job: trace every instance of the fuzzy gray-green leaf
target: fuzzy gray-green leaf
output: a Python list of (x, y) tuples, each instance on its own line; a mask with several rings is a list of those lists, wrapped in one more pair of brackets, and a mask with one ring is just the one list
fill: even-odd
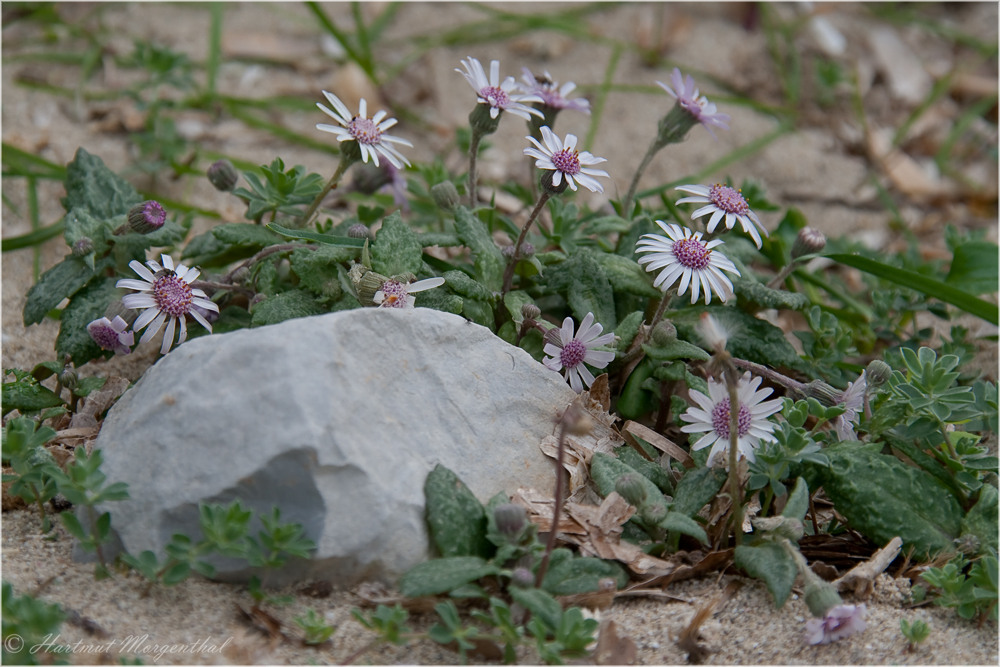
[(49, 311), (55, 308), (65, 298), (71, 297), (86, 285), (95, 273), (82, 259), (73, 256), (69, 256), (42, 274), (38, 282), (29, 289), (23, 311), (23, 319), (25, 326), (41, 322)]
[(446, 557), (461, 556), (490, 556), (491, 546), (486, 537), (487, 521), (483, 506), (462, 481), (451, 470), (439, 464), (428, 474), (424, 487), (426, 502), (426, 515), (431, 541), (441, 555)]
[(401, 594), (407, 597), (416, 597), (443, 594), (486, 576), (498, 574), (500, 569), (482, 558), (471, 556), (458, 556), (431, 560), (420, 563), (409, 570), (400, 578), (398, 586)]
[(771, 593), (775, 603), (776, 609), (782, 607), (790, 594), (793, 584), (798, 573), (798, 569), (793, 559), (780, 544), (772, 542), (753, 546), (742, 545), (735, 548), (734, 563), (753, 577), (763, 580)]
[(67, 195), (62, 201), (65, 210), (82, 209), (98, 220), (105, 220), (127, 213), (132, 206), (142, 201), (141, 197), (129, 183), (107, 168), (102, 159), (91, 154), (83, 148), (78, 148), (74, 160), (67, 165), (65, 184)]
[(455, 210), (455, 229), (462, 242), (471, 249), (475, 269), (481, 283), (492, 291), (499, 292), (502, 286), (502, 278), (506, 263), (499, 249), (491, 237), (488, 229), (484, 223), (464, 206), (458, 206)]
[(409, 273), (418, 274), (422, 268), (422, 246), (416, 234), (402, 219), (398, 211), (386, 217), (371, 247), (372, 270), (386, 276), (391, 276)]
[(542, 588), (553, 595), (571, 595), (597, 591), (600, 587), (600, 579), (610, 578), (615, 579), (617, 589), (627, 584), (628, 576), (625, 570), (616, 562), (592, 557), (576, 557), (560, 561), (550, 567), (542, 583)]
[(266, 298), (255, 306), (252, 313), (252, 326), (257, 327), (276, 323), (291, 319), (316, 315), (322, 312), (322, 307), (311, 294), (303, 290), (290, 290)]

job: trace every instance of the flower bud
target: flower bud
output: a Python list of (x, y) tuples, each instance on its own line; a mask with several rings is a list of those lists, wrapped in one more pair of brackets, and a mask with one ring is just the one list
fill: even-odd
[(444, 181), (431, 187), (430, 192), (434, 202), (442, 210), (448, 212), (453, 211), (460, 203), (460, 197), (456, 187), (451, 181)]
[(671, 322), (667, 320), (663, 320), (656, 325), (652, 332), (652, 340), (655, 345), (663, 347), (670, 344), (677, 340), (677, 331), (675, 325)]
[(813, 616), (819, 618), (824, 618), (829, 610), (843, 603), (834, 585), (821, 579), (809, 570), (808, 571), (812, 576), (805, 575), (806, 584), (804, 593), (805, 601)]
[(615, 485), (615, 491), (621, 496), (630, 504), (637, 507), (643, 506), (646, 502), (648, 495), (645, 486), (641, 481), (638, 474), (634, 473), (626, 473), (617, 479)]
[(530, 588), (534, 586), (535, 576), (528, 568), (522, 567), (518, 567), (513, 570), (512, 575), (512, 584), (520, 588)]
[(78, 386), (78, 375), (75, 369), (71, 366), (67, 365), (59, 375), (57, 379), (62, 386), (72, 391)]
[(511, 245), (501, 247), (501, 254), (506, 260), (510, 261), (514, 259), (515, 253), (515, 246)]
[(541, 314), (540, 310), (534, 303), (527, 303), (521, 306), (521, 315), (524, 320), (535, 320), (539, 318)]
[(562, 177), (559, 185), (554, 185), (553, 181), (555, 174), (560, 172), (552, 170), (545, 170), (540, 180), (540, 187), (551, 195), (557, 195), (562, 193), (568, 188), (569, 182), (565, 177)]
[(866, 380), (869, 387), (876, 388), (884, 384), (892, 375), (892, 368), (885, 362), (877, 359), (870, 362), (866, 369)]
[(229, 160), (221, 159), (212, 164), (207, 171), (207, 178), (218, 191), (232, 191), (235, 187), (238, 180), (239, 176), (234, 166)]
[(805, 384), (802, 390), (805, 397), (810, 398), (814, 398), (824, 405), (829, 406), (838, 405), (842, 400), (844, 392), (833, 387), (825, 382), (819, 380), (815, 380)]
[(804, 528), (801, 521), (793, 517), (779, 516), (773, 517), (762, 517), (750, 519), (754, 528), (764, 533), (768, 533), (770, 537), (782, 537), (797, 542), (804, 534)]
[(486, 135), (494, 133), (498, 128), (500, 119), (504, 113), (501, 109), (494, 119), (491, 115), (491, 106), (486, 104), (477, 103), (475, 107), (468, 117), (473, 134)]
[(369, 228), (360, 222), (349, 227), (347, 231), (347, 236), (351, 238), (366, 239), (371, 240), (371, 236)]
[(532, 243), (527, 242), (523, 242), (519, 254), (518, 259), (524, 259), (532, 257), (535, 253), (535, 249)]
[(93, 252), (94, 252), (94, 242), (88, 237), (82, 237), (74, 243), (71, 249), (72, 255), (76, 257), (83, 257)]
[(510, 503), (506, 503), (497, 506), (494, 510), (494, 518), (498, 531), (506, 537), (513, 543), (518, 541), (522, 534), (527, 524), (527, 517), (526, 512), (523, 507)]
[(658, 503), (649, 503), (640, 508), (639, 515), (644, 522), (649, 525), (659, 524), (666, 517), (667, 511), (666, 507), (662, 504)]
[(156, 231), (162, 227), (166, 220), (166, 214), (162, 206), (154, 200), (148, 200), (133, 207), (128, 214), (128, 230), (141, 234), (148, 234)]
[(822, 232), (814, 228), (806, 227), (799, 231), (791, 251), (791, 255), (792, 259), (797, 259), (802, 256), (809, 254), (813, 254), (822, 251), (826, 244), (826, 237)]

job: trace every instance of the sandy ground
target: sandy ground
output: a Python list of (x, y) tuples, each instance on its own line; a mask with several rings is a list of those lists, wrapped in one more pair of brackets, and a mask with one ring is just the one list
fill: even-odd
[[(72, 656), (72, 663), (117, 662), (122, 643), (149, 635), (140, 647), (188, 645), (209, 637), (222, 651), (142, 657), (147, 663), (320, 663), (345, 661), (372, 638), (350, 615), (361, 599), (349, 591), (318, 600), (298, 594), (292, 604), (268, 608), (284, 623), (287, 640), (271, 642), (248, 627), (234, 606), (251, 604), (248, 594), (239, 587), (194, 580), (148, 591), (135, 573), (119, 573), (109, 581), (94, 582), (91, 566), (72, 562), (69, 537), (59, 527), (56, 540), (41, 536), (35, 515), (19, 510), (3, 514), (2, 577), (17, 589), (60, 604), (99, 627), (67, 622), (60, 641), (85, 645)], [(592, 87), (602, 80), (616, 40), (651, 40), (653, 20), (662, 18), (667, 58), (729, 84), (733, 90), (778, 98), (779, 90), (762, 32), (747, 32), (741, 25), (745, 4), (674, 5), (622, 4), (587, 19), (593, 40), (574, 40), (560, 33), (534, 32), (497, 43), (432, 49), (410, 64), (386, 92), (433, 124), (434, 131), (417, 136), (399, 128), (416, 145), (410, 159), (427, 159), (448, 144), (455, 128), (463, 124), (472, 101), (466, 82), (453, 71), (461, 57), (500, 58), (505, 72), (519, 75), (521, 65), (547, 69), (557, 78)], [(877, 248), (897, 248), (911, 234), (926, 243), (929, 253), (941, 252), (943, 222), (983, 229), (995, 240), (996, 164), (969, 159), (970, 177), (993, 188), (985, 207), (974, 197), (903, 192), (840, 116), (809, 112), (797, 129), (709, 177), (755, 178), (766, 187), (770, 200), (797, 207), (827, 235), (850, 234)], [(750, 579), (701, 626), (712, 664), (997, 664), (997, 629), (964, 622), (947, 609), (906, 607), (907, 581), (884, 577), (869, 600), (869, 628), (863, 634), (829, 646), (806, 647), (801, 628), (809, 612), (797, 597), (776, 612), (763, 585)], [(350, 68), (337, 66), (327, 54), (311, 15), (299, 4), (227, 4), (219, 87), (222, 93), (257, 98), (289, 94), (318, 102), (322, 88), (345, 97), (379, 98)], [(126, 132), (128, 104), (121, 101), (88, 102), (18, 85), (27, 78), (73, 87), (76, 68), (7, 60), (8, 55), (36, 50), (37, 29), (14, 25), (4, 28), (2, 141), (65, 165), (82, 145), (118, 172), (126, 171), (136, 159)], [(626, 88), (669, 80), (670, 67), (645, 68), (633, 52), (623, 54), (614, 81), (626, 87), (608, 96), (601, 127), (590, 150), (607, 159), (613, 183), (608, 196), (622, 194), (667, 102)], [(686, 658), (673, 641), (697, 609), (720, 594), (732, 577), (681, 582), (666, 591), (678, 600), (621, 599), (602, 614), (638, 643), (639, 664), (680, 663)], [(124, 3), (101, 12), (100, 24), (109, 32), (108, 54), (130, 54), (133, 39), (152, 39), (201, 62), (206, 54), (208, 15), (203, 5)], [(328, 154), (294, 147), (233, 120), (190, 111), (178, 121), (179, 131), (202, 148), (262, 164), (276, 156), (325, 174), (333, 168)], [(25, 330), (19, 317), (33, 273), (31, 250), (2, 255), (2, 366), (27, 368), (52, 357), (58, 323), (48, 320)], [(642, 182), (644, 188), (700, 171), (737, 147), (772, 133), (777, 123), (766, 114), (718, 102), (732, 116), (731, 131), (697, 135), (656, 158)], [(822, 10), (846, 37), (867, 83), (866, 102), (873, 125), (897, 126), (914, 106), (894, 98), (871, 47), (872, 19), (857, 5), (836, 5)], [(401, 62), (405, 38), (483, 18), (469, 5), (407, 5), (386, 36), (385, 62)], [(524, 143), (520, 122), (504, 123), (481, 161), (483, 181), (524, 173), (518, 154), (503, 147)], [(240, 221), (242, 210), (202, 179), (158, 180), (157, 191), (219, 211), (225, 221)], [(407, 648), (377, 647), (354, 660), (375, 663), (456, 663), (457, 655), (426, 641)], [(947, 18), (980, 39), (997, 43), (997, 5), (983, 2), (949, 13)], [(3, 237), (17, 236), (30, 230), (23, 179), (4, 179)], [(311, 606), (339, 627), (328, 647), (302, 648), (292, 619)], [(895, 32), (931, 70), (956, 57), (949, 45), (903, 26)], [(139, 376), (157, 356), (151, 346), (128, 357), (85, 366), (80, 374)], [(39, 216), (45, 225), (61, 218), (61, 185), (40, 181)], [(899, 630), (899, 619), (924, 619), (933, 627), (929, 640), (910, 653)], [(115, 67), (110, 55), (87, 88), (119, 90), (133, 74)], [(321, 118), (314, 112), (275, 110), (269, 119), (308, 135)], [(68, 250), (60, 238), (41, 246), (40, 269), (56, 264)], [(898, 208), (900, 219), (892, 223), (873, 183), (886, 183)], [(563, 114), (559, 130), (586, 134), (587, 119)], [(93, 3), (64, 8), (66, 15), (93, 22)], [(971, 62), (968, 72), (996, 80), (996, 64)], [(983, 345), (984, 368), (996, 368), (996, 345)], [(463, 157), (452, 152), (444, 156), (452, 169), (463, 169)], [(330, 15), (347, 21), (345, 5), (326, 5)], [(129, 177), (140, 190), (152, 187), (146, 176), (133, 173)], [(502, 5), (506, 11), (537, 11), (538, 5)], [(941, 178), (924, 168), (925, 186), (942, 184)], [(996, 333), (972, 320), (973, 334)], [(777, 223), (776, 213), (763, 215), (768, 227)], [(702, 88), (711, 96), (720, 90), (707, 82)], [(427, 629), (429, 620), (417, 619), (415, 629)], [(118, 113), (122, 122), (104, 122)]]

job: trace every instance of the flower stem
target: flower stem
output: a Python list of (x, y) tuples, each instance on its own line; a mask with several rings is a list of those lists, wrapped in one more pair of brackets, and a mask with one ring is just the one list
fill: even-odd
[(788, 277), (795, 268), (798, 263), (798, 259), (792, 259), (789, 263), (785, 265), (777, 275), (768, 282), (766, 286), (773, 289), (777, 289)]
[(663, 146), (657, 141), (653, 141), (642, 160), (634, 175), (624, 202), (622, 213), (622, 218), (631, 219), (631, 211), (639, 180), (655, 155)]
[(342, 158), (334, 174), (310, 205), (306, 212), (300, 219), (300, 226), (304, 226), (309, 223), (324, 199), (329, 193), (339, 182), (341, 178), (353, 161)]
[(575, 407), (571, 404), (563, 414), (559, 424), (559, 435), (557, 449), (557, 458), (555, 462), (556, 470), (556, 484), (554, 494), (554, 502), (553, 517), (543, 557), (536, 574), (535, 587), (540, 588), (548, 568), (550, 557), (555, 545), (558, 529), (558, 522), (562, 511), (565, 473), (563, 465), (564, 455), (564, 445), (565, 435), (571, 421), (578, 418)]
[(538, 202), (524, 225), (514, 246), (513, 254), (504, 272), (501, 295), (501, 302), (503, 296), (510, 291), (512, 285), (513, 277), (519, 255), (520, 249), (530, 228), (536, 220), (548, 199), (552, 197), (552, 193), (543, 190)]
[(732, 357), (732, 361), (735, 365), (751, 371), (755, 374), (762, 376), (787, 388), (805, 397), (806, 384), (802, 383), (762, 365), (746, 360), (740, 358)]
[(470, 209), (474, 209), (477, 199), (476, 188), (477, 190), (477, 180), (476, 163), (480, 142), (483, 135), (478, 130), (473, 129), (470, 140), (470, 163), (468, 177), (468, 191), (469, 205)]
[(734, 537), (736, 546), (740, 546), (742, 542), (742, 533), (743, 513), (738, 466), (738, 454), (739, 420), (740, 407), (735, 369), (731, 368), (724, 373), (729, 395), (729, 470), (730, 492), (733, 512)]
[(672, 295), (671, 290), (663, 291), (663, 295), (652, 320), (647, 332), (650, 336), (657, 324), (661, 321), (668, 302)]

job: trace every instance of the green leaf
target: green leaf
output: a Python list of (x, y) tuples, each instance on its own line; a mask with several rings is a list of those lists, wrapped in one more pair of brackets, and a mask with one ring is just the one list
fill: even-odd
[(533, 304), (534, 302), (530, 295), (526, 292), (521, 290), (514, 290), (504, 295), (504, 304), (513, 321), (522, 321), (522, 316), (521, 312), (524, 305), (529, 304)]
[(535, 588), (521, 588), (511, 587), (509, 592), (513, 601), (526, 609), (533, 615), (541, 619), (550, 631), (554, 632), (558, 626), (562, 613), (562, 606), (550, 594), (543, 590)]
[(647, 298), (659, 298), (663, 295), (660, 290), (652, 286), (652, 282), (644, 269), (633, 258), (609, 253), (599, 253), (591, 253), (615, 291)]
[(975, 535), (979, 540), (981, 545), (988, 546), (996, 553), (998, 546), (998, 490), (989, 484), (984, 484), (980, 488), (977, 504), (971, 508), (962, 521), (961, 530), (963, 535), (968, 534)]
[(59, 332), (55, 345), (59, 358), (69, 354), (77, 368), (96, 358), (110, 356), (111, 352), (103, 350), (96, 344), (87, 331), (87, 325), (94, 320), (103, 317), (108, 305), (117, 298), (118, 292), (115, 286), (116, 278), (104, 278), (93, 281), (74, 295), (62, 313)]
[(957, 500), (942, 483), (924, 470), (906, 465), (894, 456), (883, 455), (874, 450), (882, 448), (880, 444), (864, 448), (854, 443), (827, 447), (824, 451), (829, 460), (829, 467), (806, 463), (806, 471), (815, 474), (827, 495), (852, 527), (879, 544), (884, 544), (896, 536), (902, 538), (904, 545), (915, 547), (915, 558), (928, 559), (953, 547), (952, 541), (960, 535), (963, 512)]
[(65, 210), (82, 209), (99, 220), (107, 220), (116, 216), (128, 213), (131, 207), (143, 200), (135, 189), (126, 181), (107, 168), (101, 159), (91, 154), (83, 148), (78, 148), (74, 159), (67, 167), (65, 186), (67, 196), (61, 200)]
[(385, 219), (371, 248), (372, 270), (386, 276), (393, 276), (408, 273), (416, 274), (422, 270), (422, 247), (415, 233), (402, 219), (398, 211)]
[(803, 370), (804, 364), (793, 347), (787, 340), (781, 329), (738, 308), (721, 306), (687, 307), (671, 316), (671, 320), (677, 328), (679, 336), (690, 341), (701, 341), (701, 336), (697, 332), (697, 325), (703, 312), (710, 313), (729, 334), (727, 349), (733, 356), (773, 367), (784, 367)]
[(844, 254), (825, 255), (830, 259), (922, 293), (950, 304), (962, 310), (994, 324), (1000, 320), (1000, 309), (997, 305), (978, 298), (962, 290), (948, 284), (908, 270), (890, 266), (858, 255)]
[(485, 302), (493, 300), (493, 293), (481, 283), (470, 277), (461, 271), (455, 270), (445, 272), (442, 276), (450, 289), (457, 294), (468, 299), (474, 299)]
[(582, 250), (565, 261), (550, 268), (547, 274), (547, 288), (566, 295), (567, 302), (578, 324), (589, 313), (593, 313), (596, 321), (603, 325), (605, 331), (613, 331), (617, 323), (614, 302), (614, 295), (611, 285), (600, 266), (594, 258), (595, 252)]
[(617, 562), (590, 557), (576, 557), (563, 560), (553, 564), (546, 573), (542, 586), (545, 591), (553, 595), (571, 595), (596, 591), (600, 589), (600, 580), (607, 578), (615, 579), (617, 589), (625, 586), (628, 582), (628, 574)]
[(660, 362), (682, 359), (700, 361), (707, 361), (711, 356), (701, 348), (678, 338), (663, 345), (657, 345), (653, 342), (647, 343), (642, 345), (643, 350), (652, 360)]
[(774, 600), (776, 608), (781, 608), (789, 596), (798, 571), (797, 566), (792, 558), (779, 543), (770, 542), (754, 546), (741, 545), (736, 547), (734, 555), (734, 564), (746, 571), (750, 575), (764, 581)]
[(996, 244), (983, 241), (966, 242), (955, 249), (950, 269), (945, 282), (958, 288), (967, 293), (975, 295), (995, 293), (998, 289), (998, 253), (1000, 249)]
[(304, 290), (293, 290), (270, 296), (255, 306), (252, 313), (252, 327), (268, 325), (291, 319), (316, 315), (322, 313), (323, 309), (313, 296)]
[(809, 490), (806, 481), (801, 477), (799, 477), (793, 490), (789, 497), (781, 516), (803, 520), (808, 510), (809, 496)]
[(319, 233), (312, 231), (288, 228), (275, 223), (271, 223), (265, 226), (271, 230), (289, 238), (307, 240), (337, 247), (350, 248), (363, 248), (366, 239), (343, 236), (337, 236)]
[(624, 387), (616, 407), (617, 411), (624, 419), (638, 420), (653, 410), (655, 406), (654, 397), (642, 388), (642, 384), (652, 376), (658, 364), (649, 358), (644, 358), (633, 370)]
[(472, 556), (458, 556), (427, 561), (414, 566), (401, 577), (398, 584), (401, 594), (407, 597), (416, 597), (443, 594), (486, 576), (499, 574), (501, 569), (481, 558)]
[(354, 249), (324, 245), (314, 250), (306, 248), (297, 249), (291, 253), (289, 260), (292, 269), (300, 280), (300, 285), (321, 296), (334, 299), (339, 298), (343, 291), (340, 281), (340, 265), (356, 256), (358, 252)]
[(248, 223), (231, 223), (217, 226), (211, 229), (211, 233), (221, 242), (230, 245), (253, 248), (257, 250), (279, 243), (283, 240), (281, 235), (259, 225)]
[(644, 319), (644, 313), (641, 311), (634, 311), (621, 320), (614, 332), (616, 336), (620, 339), (618, 343), (618, 349), (625, 351), (630, 347), (634, 340)]
[(668, 531), (688, 535), (697, 539), (704, 544), (708, 544), (708, 538), (702, 526), (695, 520), (683, 514), (673, 511), (669, 511), (659, 525)]
[(486, 538), (487, 521), (483, 506), (467, 487), (452, 471), (439, 464), (428, 474), (424, 487), (426, 502), (426, 516), (429, 528), (431, 542), (442, 556), (491, 556), (491, 546)]
[(71, 255), (41, 275), (39, 281), (28, 290), (26, 301), (23, 311), (23, 319), (25, 326), (40, 323), (49, 311), (57, 307), (63, 299), (71, 297), (86, 285), (94, 275), (94, 271), (81, 259)]
[(455, 228), (459, 238), (471, 251), (475, 269), (481, 283), (492, 292), (500, 292), (502, 285), (502, 280), (506, 262), (484, 223), (464, 206), (458, 206), (455, 210)]
[(621, 461), (654, 483), (661, 492), (668, 495), (673, 493), (673, 480), (659, 463), (645, 459), (641, 454), (630, 446), (623, 446), (615, 449), (615, 456)]
[(809, 306), (812, 301), (804, 294), (771, 288), (745, 274), (733, 281), (734, 292), (741, 300), (750, 302), (764, 308), (769, 308), (795, 310), (801, 310)]
[(671, 511), (690, 517), (694, 516), (709, 502), (716, 496), (728, 477), (722, 471), (711, 468), (697, 468), (686, 472), (677, 485), (671, 507)]
[(23, 413), (28, 413), (63, 405), (64, 401), (51, 390), (39, 384), (32, 382), (4, 382), (2, 386), (2, 410), (4, 415), (15, 409)]
[(635, 474), (645, 489), (647, 498), (645, 506), (661, 505), (665, 510), (668, 504), (662, 493), (655, 484), (640, 473), (617, 458), (602, 452), (595, 452), (591, 462), (590, 473), (600, 495), (605, 498), (613, 491), (619, 478), (626, 474)]

